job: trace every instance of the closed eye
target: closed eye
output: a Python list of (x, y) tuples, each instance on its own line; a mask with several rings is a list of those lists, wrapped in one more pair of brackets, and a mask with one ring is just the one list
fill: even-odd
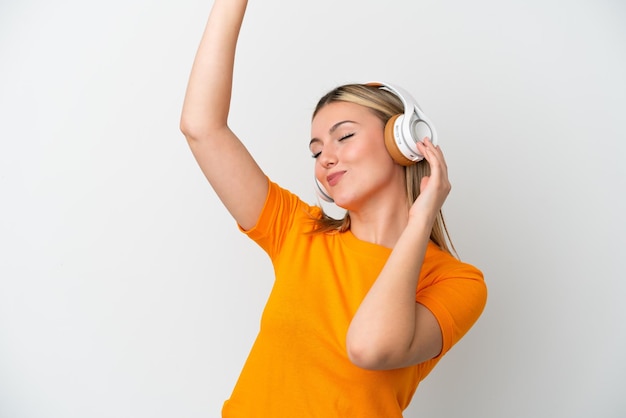
[[(346, 139), (353, 137), (355, 134), (355, 132), (351, 132), (346, 134), (345, 134), (337, 139), (338, 142), (340, 142)], [(320, 151), (318, 152), (313, 154), (312, 157), (312, 158), (316, 159), (321, 155), (322, 151)]]

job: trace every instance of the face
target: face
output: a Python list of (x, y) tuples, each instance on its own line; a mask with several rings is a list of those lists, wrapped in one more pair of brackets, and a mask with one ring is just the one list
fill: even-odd
[(389, 193), (404, 194), (403, 175), (402, 167), (394, 162), (385, 148), (383, 135), (384, 124), (373, 112), (363, 106), (347, 102), (333, 102), (319, 110), (312, 122), (312, 139), (310, 143), (310, 149), (315, 161), (315, 175), (317, 179), (339, 206), (349, 210), (357, 210), (367, 204), (375, 203), (378, 199), (389, 198)]

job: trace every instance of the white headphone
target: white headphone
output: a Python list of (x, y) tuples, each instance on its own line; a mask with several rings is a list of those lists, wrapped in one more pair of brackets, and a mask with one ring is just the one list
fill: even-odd
[[(404, 107), (404, 113), (392, 116), (387, 122), (384, 129), (384, 139), (386, 148), (389, 153), (395, 162), (404, 166), (408, 166), (416, 163), (420, 161), (424, 158), (419, 152), (416, 144), (421, 141), (426, 137), (430, 138), (433, 144), (437, 145), (437, 135), (434, 126), (430, 120), (423, 112), (413, 97), (402, 88), (387, 83), (377, 82), (370, 82), (365, 85), (374, 86), (392, 93), (400, 99)], [(320, 183), (315, 178), (316, 191), (321, 199), (328, 202), (333, 202), (332, 198)]]

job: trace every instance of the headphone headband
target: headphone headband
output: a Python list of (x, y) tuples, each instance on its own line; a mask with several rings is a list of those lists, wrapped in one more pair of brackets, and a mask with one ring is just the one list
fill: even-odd
[[(400, 99), (404, 107), (404, 116), (401, 124), (399, 128), (405, 140), (402, 143), (401, 147), (413, 151), (409, 154), (418, 154), (415, 159), (408, 157), (407, 153), (403, 152), (411, 161), (417, 162), (423, 158), (416, 149), (415, 142), (425, 139), (419, 136), (419, 132), (415, 125), (420, 123), (424, 123), (431, 134), (429, 138), (434, 145), (437, 145), (437, 135), (433, 124), (420, 108), (416, 100), (405, 90), (399, 86), (388, 83), (373, 81), (365, 85), (372, 86), (388, 91)], [(414, 140), (410, 142), (406, 140), (411, 138)]]
[[(433, 144), (437, 145), (437, 136), (434, 126), (430, 120), (423, 112), (413, 97), (406, 90), (394, 85), (375, 81), (364, 84), (390, 92), (400, 100), (404, 108), (404, 113), (395, 115), (388, 120), (384, 129), (384, 135), (385, 145), (393, 160), (400, 165), (407, 166), (417, 163), (424, 158), (417, 149), (417, 143), (422, 141), (428, 136)], [(328, 202), (333, 202), (332, 197), (316, 179), (315, 181), (317, 193), (320, 198)]]

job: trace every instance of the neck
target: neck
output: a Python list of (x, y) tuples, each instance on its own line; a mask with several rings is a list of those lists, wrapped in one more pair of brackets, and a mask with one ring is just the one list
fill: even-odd
[(399, 202), (395, 201), (374, 207), (350, 212), (351, 224), (350, 228), (352, 233), (361, 240), (384, 246), (392, 249), (407, 225), (408, 219), (408, 208), (403, 199)]

